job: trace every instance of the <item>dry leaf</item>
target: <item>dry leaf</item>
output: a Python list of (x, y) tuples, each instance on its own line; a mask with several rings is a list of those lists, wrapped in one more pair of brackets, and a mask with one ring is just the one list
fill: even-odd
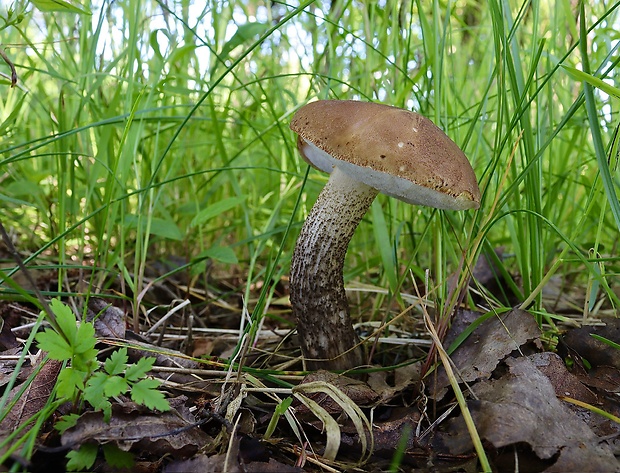
[(597, 366), (589, 370), (585, 373), (580, 372), (576, 374), (577, 378), (584, 384), (593, 388), (599, 389), (609, 393), (620, 393), (620, 370), (612, 366), (606, 366)]
[(539, 370), (542, 373), (548, 378), (554, 388), (556, 395), (569, 397), (590, 404), (596, 404), (599, 402), (597, 396), (589, 389), (574, 375), (567, 370), (566, 366), (560, 357), (556, 353), (544, 352), (546, 353), (535, 354), (528, 357)]
[[(451, 355), (451, 357), (461, 381), (468, 382), (489, 378), (493, 371), (504, 358), (527, 342), (538, 337), (540, 332), (533, 315), (521, 310), (515, 309), (506, 313), (491, 317), (480, 324)], [(441, 398), (445, 394), (449, 381), (443, 367), (439, 367), (436, 379), (427, 383), (432, 390), (431, 397), (437, 399)], [(463, 331), (463, 325), (456, 321), (452, 326), (446, 339), (445, 347)], [(469, 315), (463, 310), (465, 316)]]
[(373, 431), (375, 448), (375, 452), (379, 452), (383, 451), (390, 452), (394, 452), (401, 444), (403, 435), (408, 435), (406, 445), (408, 449), (412, 447), (416, 428), (420, 420), (420, 414), (416, 407), (398, 407), (390, 410), (390, 414), (388, 418), (380, 421), (376, 419), (373, 423)]
[[(557, 399), (551, 383), (528, 358), (510, 359), (506, 360), (510, 371), (497, 380), (480, 382), (473, 390), (479, 400), (467, 402), (480, 436), (495, 447), (514, 455), (515, 450), (507, 450), (502, 447), (528, 444), (537, 458), (547, 462), (547, 472), (620, 472), (620, 465), (609, 447), (600, 440), (584, 422)], [(458, 417), (444, 425), (444, 432), (437, 438), (442, 440), (435, 448), (447, 447), (452, 454), (460, 454), (471, 451), (473, 447), (462, 418)]]
[(598, 335), (614, 342), (620, 344), (620, 319), (614, 318), (608, 318), (604, 320), (606, 324), (605, 326), (585, 326), (568, 331), (562, 338), (563, 342), (569, 350), (570, 354), (585, 358), (591, 366), (611, 366), (620, 369), (620, 350), (609, 345), (592, 337), (591, 334)]
[[(62, 366), (62, 362), (54, 360), (47, 360), (44, 365), (34, 378), (31, 383), (21, 395), (15, 404), (8, 412), (6, 416), (0, 424), (0, 433), (9, 433), (14, 431), (18, 427), (43, 409), (49, 398), (56, 383), (57, 378)], [(38, 353), (35, 363), (35, 367), (41, 363), (46, 355), (43, 351)], [(21, 385), (13, 388), (8, 398), (12, 400), (22, 387)], [(22, 432), (27, 432), (29, 428)]]
[(98, 338), (112, 338), (125, 339), (125, 315), (123, 311), (100, 298), (91, 298), (88, 303), (88, 307), (86, 321), (92, 321)]
[(368, 378), (368, 385), (379, 397), (378, 401), (382, 404), (389, 401), (409, 387), (419, 384), (422, 365), (422, 361), (394, 369), (394, 385), (389, 385), (386, 379), (389, 373), (386, 371), (377, 371), (369, 373)]
[[(163, 469), (163, 473), (217, 473), (224, 472), (224, 466), (226, 458), (225, 454), (209, 456), (203, 455), (198, 455), (189, 460), (179, 461), (175, 461), (169, 464)], [(268, 462), (252, 462), (243, 464), (243, 471), (246, 473), (304, 473), (304, 469), (284, 464), (270, 458)], [(228, 465), (227, 473), (236, 473), (242, 471), (238, 465)]]
[[(332, 385), (336, 387), (358, 406), (370, 406), (377, 400), (378, 396), (376, 392), (367, 384), (362, 381), (322, 370), (319, 370), (306, 376), (299, 385), (300, 389), (304, 384), (320, 382)], [(327, 392), (320, 392), (306, 393), (309, 398), (316, 402), (330, 414), (338, 414), (342, 412), (342, 406), (331, 397)], [(308, 412), (303, 406), (298, 404), (297, 412), (301, 414)]]
[(105, 423), (102, 412), (87, 412), (80, 417), (76, 426), (66, 431), (61, 438), (62, 445), (76, 448), (86, 442), (93, 441), (100, 444), (113, 443), (123, 450), (128, 451), (133, 447), (157, 455), (164, 455), (168, 454), (176, 458), (186, 458), (194, 454), (211, 442), (212, 438), (205, 433), (198, 427), (193, 426), (194, 420), (192, 415), (180, 406), (163, 413), (141, 413), (137, 410), (127, 409), (115, 404), (112, 408), (113, 414), (109, 423)]

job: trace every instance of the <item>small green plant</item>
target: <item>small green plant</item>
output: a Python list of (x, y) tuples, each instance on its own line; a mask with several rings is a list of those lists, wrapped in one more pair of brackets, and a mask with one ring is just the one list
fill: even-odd
[(286, 412), (292, 404), (293, 398), (291, 397), (287, 397), (278, 404), (275, 408), (274, 412), (264, 435), (264, 439), (267, 440), (272, 436), (279, 420)]
[[(68, 363), (66, 368), (61, 371), (56, 384), (56, 397), (61, 400), (68, 400), (78, 407), (84, 401), (91, 405), (94, 409), (102, 411), (106, 422), (111, 418), (111, 398), (128, 392), (132, 400), (149, 408), (164, 411), (171, 409), (163, 394), (157, 389), (161, 381), (145, 377), (155, 361), (153, 357), (142, 358), (135, 364), (128, 364), (127, 348), (122, 348), (114, 352), (100, 365), (97, 358), (99, 352), (95, 347), (97, 341), (93, 324), (89, 322), (78, 323), (73, 311), (59, 300), (53, 299), (50, 306), (56, 318), (59, 330), (46, 329), (36, 336), (39, 348), (47, 352), (50, 358)], [(96, 459), (97, 448), (92, 445), (84, 444), (79, 449), (68, 453), (69, 463), (66, 467), (70, 470), (90, 468)], [(114, 448), (108, 448), (103, 451), (109, 464), (126, 464), (126, 453)], [(56, 429), (62, 432), (76, 425), (80, 415), (75, 413), (64, 416), (56, 425)]]
[[(79, 449), (70, 451), (67, 455), (68, 461), (66, 467), (67, 471), (84, 471), (90, 469), (95, 462), (99, 451), (98, 445), (89, 443), (84, 443)], [(131, 468), (134, 463), (132, 454), (119, 449), (116, 445), (110, 444), (102, 444), (102, 449), (106, 463), (113, 468)]]

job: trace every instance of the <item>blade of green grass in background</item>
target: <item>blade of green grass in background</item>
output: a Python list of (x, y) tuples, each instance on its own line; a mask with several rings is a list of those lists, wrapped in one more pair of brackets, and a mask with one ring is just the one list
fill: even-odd
[[(588, 119), (592, 136), (593, 145), (598, 167), (605, 191), (617, 229), (620, 231), (620, 205), (610, 171), (608, 159), (606, 154), (600, 129), (598, 108), (595, 101), (592, 88), (591, 80), (585, 80), (582, 76), (585, 98), (587, 114)], [(580, 49), (584, 74), (590, 77), (590, 67), (589, 52), (587, 44), (586, 11), (585, 2), (580, 1)]]

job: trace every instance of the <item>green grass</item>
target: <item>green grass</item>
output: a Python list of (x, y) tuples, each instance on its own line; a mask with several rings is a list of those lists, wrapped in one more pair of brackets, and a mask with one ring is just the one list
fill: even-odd
[[(118, 271), (132, 290), (139, 294), (147, 258), (169, 252), (194, 256), (212, 248), (231, 247), (250, 281), (263, 276), (259, 268), (274, 265), (285, 268), (296, 234), (285, 229), (298, 226), (326, 178), (312, 171), (303, 189), (305, 165), (298, 160), (287, 124), (291, 113), (306, 101), (317, 97), (373, 99), (416, 109), (439, 123), (467, 152), (483, 185), (484, 205), (479, 213), (445, 215), (380, 199), (355, 238), (347, 266), (355, 278), (371, 273), (366, 280), (398, 294), (409, 267), (428, 268), (441, 288), (462, 253), (461, 245), (488, 223), (481, 250), (503, 245), (515, 257), (507, 262), (519, 275), (520, 297), (531, 295), (569, 239), (586, 256), (591, 246), (613, 248), (613, 233), (595, 230), (608, 219), (606, 197), (614, 198), (613, 168), (610, 172), (606, 157), (615, 124), (614, 99), (595, 90), (586, 108), (582, 84), (559, 66), (580, 64), (585, 52), (593, 76), (615, 79), (611, 61), (618, 55), (606, 48), (579, 47), (580, 28), (568, 3), (522, 5), (491, 2), (487, 11), (463, 2), (448, 9), (436, 2), (429, 7), (391, 3), (385, 7), (343, 8), (321, 14), (317, 3), (303, 11), (278, 4), (270, 11), (256, 3), (245, 8), (216, 3), (206, 6), (200, 29), (182, 1), (167, 12), (147, 1), (114, 4), (109, 13), (95, 9), (91, 18), (83, 15), (77, 26), (71, 13), (35, 15), (29, 7), (22, 22), (3, 29), (5, 49), (18, 71), (19, 87), (6, 90), (3, 108), (2, 166), (4, 173), (2, 197), (9, 209), (8, 220), (30, 249), (57, 253), (61, 272), (59, 291), (71, 257), (89, 258), (102, 273), (93, 273), (93, 286), (109, 277), (108, 271)], [(593, 30), (594, 45), (614, 40), (615, 7), (603, 10), (602, 6), (588, 7), (589, 20), (582, 27)], [(196, 223), (193, 217), (223, 200), (237, 204)], [(104, 33), (120, 27), (127, 39), (123, 43)], [(591, 133), (593, 123), (604, 120), (605, 131)], [(300, 211), (293, 214), (299, 192), (303, 192)], [(154, 26), (165, 18), (168, 28), (153, 31)], [(386, 223), (373, 231), (372, 220)], [(227, 251), (222, 259), (235, 261)], [(610, 111), (600, 116), (604, 103)], [(251, 16), (258, 6), (259, 20)], [(558, 270), (570, 271), (569, 262)]]
[[(209, 2), (198, 12), (185, 0), (161, 3), (142, 0), (125, 0), (92, 7), (92, 16), (64, 12), (42, 13), (25, 1), (15, 3), (16, 14), (0, 21), (0, 42), (18, 75), (18, 85), (10, 88), (10, 66), (0, 61), (0, 201), (4, 210), (1, 218), (30, 265), (45, 264), (59, 271), (56, 293), (88, 297), (121, 282), (137, 316), (144, 313), (147, 265), (172, 256), (183, 256), (194, 279), (217, 284), (204, 276), (208, 264), (212, 275), (241, 275), (231, 291), (243, 296), (256, 325), (266, 316), (279, 320), (269, 304), (286, 278), (297, 232), (327, 177), (307, 167), (298, 156), (288, 123), (295, 109), (316, 98), (375, 100), (415, 110), (431, 118), (466, 151), (479, 179), (484, 198), (479, 212), (449, 213), (414, 207), (380, 196), (356, 232), (347, 256), (345, 279), (387, 290), (385, 295), (358, 294), (352, 316), (387, 320), (397, 314), (393, 302), (405, 308), (400, 292), (414, 294), (410, 275), (423, 282), (427, 268), (433, 285), (431, 295), (444, 315), (457, 303), (449, 284), (455, 271), (463, 285), (479, 255), (504, 247), (507, 288), (542, 321), (553, 322), (552, 307), (543, 302), (542, 289), (551, 277), (559, 278), (568, 290), (591, 290), (590, 311), (601, 300), (603, 310), (617, 308), (617, 237), (620, 226), (617, 165), (618, 97), (611, 94), (620, 87), (616, 64), (620, 61), (619, 2), (589, 2), (577, 8), (568, 0), (553, 2), (470, 1), (446, 2), (302, 2), (300, 7), (277, 2), (267, 9), (262, 2)], [(0, 297), (7, 300), (20, 296), (7, 279), (0, 286)], [(79, 289), (68, 277), (83, 268), (93, 268)], [(7, 278), (16, 276), (17, 269), (10, 260), (4, 266)], [(502, 307), (489, 293), (489, 305)], [(602, 79), (608, 92), (596, 87)], [(589, 74), (579, 76), (570, 67)]]

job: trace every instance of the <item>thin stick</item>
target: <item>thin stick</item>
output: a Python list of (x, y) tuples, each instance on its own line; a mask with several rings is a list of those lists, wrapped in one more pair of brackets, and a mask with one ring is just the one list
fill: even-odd
[(15, 87), (17, 84), (17, 74), (16, 69), (14, 65), (10, 59), (8, 57), (4, 49), (0, 47), (0, 57), (6, 62), (9, 67), (11, 71), (11, 88)]

